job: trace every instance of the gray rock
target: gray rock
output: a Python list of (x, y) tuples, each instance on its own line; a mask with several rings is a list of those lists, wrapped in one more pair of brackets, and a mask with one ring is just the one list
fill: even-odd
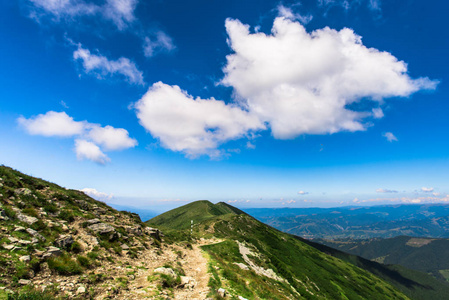
[(25, 228), (21, 226), (15, 226), (14, 232), (15, 231), (25, 231)]
[(3, 248), (7, 250), (12, 250), (15, 246), (11, 244), (5, 244), (4, 243)]
[(243, 297), (239, 295), (238, 298), (240, 300), (248, 300), (248, 299)]
[(11, 243), (15, 243), (19, 242), (19, 239), (12, 237), (8, 237), (8, 239), (9, 239)]
[(40, 240), (45, 242), (46, 241), (45, 237), (44, 237), (36, 231), (31, 228), (27, 228), (26, 231), (27, 232), (31, 235), (39, 239)]
[(62, 254), (62, 250), (56, 247), (51, 246), (47, 248), (47, 252), (43, 255), (43, 258), (47, 258), (55, 256), (58, 256)]
[(30, 189), (26, 188), (19, 188), (15, 190), (14, 193), (18, 195), (31, 195), (32, 193), (32, 191)]
[(145, 232), (155, 239), (159, 240), (164, 236), (162, 232), (158, 229), (149, 227), (145, 227)]
[(115, 228), (110, 225), (103, 223), (99, 223), (92, 225), (88, 226), (88, 228), (95, 232), (103, 235), (104, 234), (114, 233), (115, 232)]
[(223, 298), (226, 297), (226, 293), (227, 294), (225, 289), (221, 288), (220, 287), (217, 291), (219, 295)]
[(32, 243), (31, 241), (25, 240), (19, 240), (19, 244), (24, 245), (28, 245)]
[(122, 244), (121, 247), (123, 250), (129, 250), (129, 246), (125, 244)]
[(84, 286), (80, 286), (77, 290), (76, 293), (79, 294), (83, 294), (87, 291), (86, 290)]
[(29, 281), (31, 280), (21, 279), (17, 282), (22, 285), (26, 285), (31, 284), (31, 281)]
[(196, 283), (195, 279), (191, 277), (187, 276), (181, 276), (180, 278), (181, 282), (181, 286), (191, 289), (195, 287)]
[(177, 277), (175, 272), (170, 268), (161, 267), (156, 269), (155, 268), (154, 273), (164, 274), (173, 278), (175, 278)]
[(88, 220), (85, 222), (91, 225), (96, 224), (101, 222), (99, 219), (95, 218), (93, 219)]
[(70, 235), (61, 235), (55, 240), (54, 245), (60, 248), (67, 248), (71, 246), (74, 242), (74, 240), (72, 236)]
[(24, 255), (23, 257), (22, 255), (19, 259), (20, 261), (25, 262), (29, 262), (31, 259), (29, 255)]
[(140, 226), (137, 226), (133, 227), (127, 227), (126, 229), (128, 233), (133, 234), (139, 236), (143, 235), (143, 232), (141, 227)]
[(21, 221), (30, 225), (31, 225), (38, 221), (38, 219), (34, 217), (29, 216), (24, 214), (17, 209), (16, 212), (16, 217)]

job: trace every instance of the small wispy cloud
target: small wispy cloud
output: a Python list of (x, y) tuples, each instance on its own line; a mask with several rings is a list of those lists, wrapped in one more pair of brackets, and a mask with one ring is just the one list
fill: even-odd
[(394, 134), (390, 132), (387, 132), (382, 135), (388, 140), (386, 141), (391, 142), (398, 141), (398, 140)]
[(83, 48), (81, 44), (78, 44), (78, 49), (73, 53), (73, 57), (76, 61), (81, 60), (85, 73), (89, 74), (93, 74), (99, 79), (103, 79), (107, 76), (111, 76), (117, 74), (121, 75), (129, 82), (133, 84), (137, 84), (144, 85), (143, 74), (137, 67), (134, 62), (127, 58), (121, 57), (117, 60), (110, 60), (106, 57), (100, 54), (95, 54), (91, 53), (88, 49)]
[(45, 17), (50, 17), (53, 22), (59, 22), (64, 21), (70, 23), (75, 23), (80, 17), (99, 17), (105, 20), (112, 21), (120, 31), (124, 29), (135, 20), (134, 11), (139, 1), (135, 0), (106, 0), (103, 5), (99, 5), (81, 0), (29, 0), (34, 5), (30, 7), (30, 17), (39, 21)]
[(297, 21), (296, 20), (305, 25), (309, 23), (313, 18), (313, 16), (309, 14), (305, 15), (302, 15), (298, 13), (294, 13), (292, 8), (291, 7), (287, 7), (281, 4), (277, 6), (278, 14), (279, 16), (293, 21)]
[(398, 191), (394, 190), (380, 188), (375, 191), (378, 193), (398, 193)]
[(80, 190), (89, 196), (97, 200), (103, 201), (108, 200), (110, 200), (113, 196), (113, 194), (109, 194), (102, 192), (98, 191), (94, 188), (85, 188)]
[(308, 192), (306, 192), (301, 190), (301, 191), (298, 192), (299, 195), (306, 195), (310, 193)]
[(432, 187), (422, 187), (421, 190), (423, 192), (430, 193), (434, 191), (434, 188)]
[(162, 31), (157, 31), (149, 37), (148, 36), (144, 38), (144, 45), (143, 43), (144, 55), (147, 57), (152, 57), (157, 54), (163, 52), (170, 52), (176, 49), (176, 47), (171, 37)]

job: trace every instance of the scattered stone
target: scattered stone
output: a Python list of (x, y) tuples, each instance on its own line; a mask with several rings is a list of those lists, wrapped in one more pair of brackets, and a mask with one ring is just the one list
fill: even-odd
[(12, 250), (15, 246), (11, 244), (5, 244), (4, 243), (3, 248), (7, 250)]
[(45, 237), (40, 234), (35, 230), (34, 230), (31, 228), (27, 228), (26, 231), (27, 232), (31, 235), (39, 239), (40, 240), (45, 242), (46, 241)]
[(54, 256), (58, 256), (62, 254), (62, 250), (56, 247), (50, 246), (47, 248), (47, 252), (43, 255), (43, 258), (48, 258)]
[(115, 221), (115, 217), (111, 215), (106, 215), (102, 216), (103, 219), (109, 222), (113, 222)]
[(31, 284), (31, 281), (29, 281), (31, 280), (21, 279), (17, 282), (22, 285), (26, 285)]
[(71, 246), (74, 242), (74, 240), (72, 236), (70, 235), (60, 235), (59, 237), (54, 243), (57, 247), (62, 248), (67, 248)]
[(162, 232), (158, 229), (149, 227), (145, 227), (145, 232), (155, 239), (160, 240), (162, 239), (160, 238), (164, 236)]
[(11, 243), (15, 243), (19, 242), (19, 239), (12, 237), (8, 237), (8, 239), (9, 239)]
[(182, 287), (192, 289), (196, 286), (196, 282), (194, 278), (187, 276), (181, 276), (180, 278), (181, 282), (181, 286), (184, 286)]
[(226, 297), (226, 293), (227, 294), (225, 289), (221, 288), (220, 287), (217, 291), (221, 298), (222, 296), (222, 298)]
[(103, 235), (104, 234), (113, 233), (115, 232), (115, 228), (110, 225), (103, 223), (99, 223), (92, 225), (88, 226), (88, 228), (95, 232)]
[(19, 240), (19, 243), (22, 245), (28, 245), (32, 243), (31, 241), (25, 240)]
[(248, 300), (248, 299), (243, 297), (239, 295), (238, 298), (240, 300)]
[(17, 231), (15, 232), (20, 231), (25, 231), (25, 228), (21, 226), (15, 226), (14, 231)]
[(245, 270), (249, 270), (249, 267), (246, 265), (242, 263), (233, 263), (242, 269)]
[(122, 244), (121, 247), (123, 250), (129, 250), (129, 246), (125, 244)]
[(33, 194), (32, 193), (32, 191), (30, 189), (26, 188), (19, 188), (15, 190), (14, 193), (18, 195), (25, 195), (25, 196)]
[(86, 292), (86, 288), (83, 286), (81, 286), (77, 289), (76, 293), (79, 294), (84, 294)]
[(23, 257), (22, 255), (19, 259), (20, 261), (25, 262), (29, 262), (31, 259), (29, 255), (24, 255)]
[(139, 236), (143, 235), (143, 232), (141, 227), (139, 226), (131, 227), (127, 226), (129, 227), (126, 227), (127, 232), (131, 234), (133, 234)]
[(161, 267), (156, 269), (155, 268), (154, 273), (164, 274), (173, 278), (175, 278), (177, 277), (175, 272), (170, 268)]
[(95, 218), (93, 219), (88, 220), (85, 222), (91, 225), (96, 224), (101, 222), (99, 219)]
[(18, 211), (16, 211), (16, 215), (17, 219), (18, 219), (23, 222), (28, 224), (31, 225), (37, 222), (38, 220), (37, 218), (26, 215), (20, 212), (20, 210)]

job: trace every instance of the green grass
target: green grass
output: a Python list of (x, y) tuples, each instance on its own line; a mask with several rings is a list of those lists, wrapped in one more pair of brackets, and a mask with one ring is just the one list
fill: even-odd
[(64, 253), (62, 255), (58, 257), (50, 258), (48, 261), (48, 265), (50, 269), (56, 271), (58, 274), (63, 275), (78, 275), (83, 273), (83, 268), (79, 261), (77, 260), (72, 259), (68, 254)]

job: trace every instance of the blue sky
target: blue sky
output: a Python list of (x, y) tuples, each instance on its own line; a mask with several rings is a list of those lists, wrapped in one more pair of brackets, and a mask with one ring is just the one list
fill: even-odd
[(144, 207), (160, 211), (196, 200), (227, 201), (239, 207), (294, 207), (443, 202), (449, 201), (448, 77), (449, 37), (447, 33), (449, 5), (440, 1), (371, 0), (245, 1), (207, 1), (67, 0), (0, 1), (0, 163), (71, 188), (80, 189), (108, 203)]

